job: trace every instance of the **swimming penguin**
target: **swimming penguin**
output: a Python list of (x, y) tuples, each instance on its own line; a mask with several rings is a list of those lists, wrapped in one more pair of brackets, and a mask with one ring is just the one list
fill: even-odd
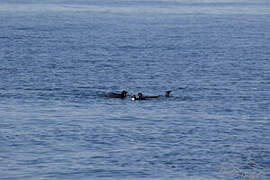
[[(157, 98), (161, 97), (161, 95), (155, 96), (143, 96), (143, 95), (140, 91), (138, 94), (138, 99), (140, 100), (144, 100), (153, 98)], [(166, 91), (165, 93), (165, 97), (169, 97), (171, 92), (172, 91)]]
[(121, 99), (125, 98), (128, 92), (124, 90), (120, 93), (122, 94), (114, 93), (109, 93), (107, 96), (110, 98), (121, 98)]
[(132, 95), (131, 98), (132, 101), (139, 100), (136, 96), (137, 95)]
[(132, 95), (131, 98), (132, 101), (139, 100), (145, 100), (147, 99), (143, 97), (142, 94), (143, 93), (138, 93), (138, 97), (135, 96), (137, 95)]
[(138, 100), (146, 100), (147, 98), (148, 97), (144, 96), (143, 95), (140, 91), (138, 94)]
[[(139, 100), (145, 100), (153, 98), (157, 98), (161, 97), (161, 95), (155, 96), (142, 96), (144, 95), (140, 92), (139, 91), (138, 96), (137, 98), (136, 95), (132, 95), (131, 98), (132, 101)], [(169, 97), (169, 96), (171, 92), (172, 91), (166, 91), (165, 93), (165, 97)]]
[(172, 91), (166, 91), (165, 93), (165, 97), (169, 97), (171, 92)]

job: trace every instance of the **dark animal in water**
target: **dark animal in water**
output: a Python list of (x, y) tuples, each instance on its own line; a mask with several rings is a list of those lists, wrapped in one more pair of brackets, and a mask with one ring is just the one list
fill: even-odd
[(165, 97), (169, 97), (171, 92), (172, 91), (166, 91), (165, 93)]
[[(146, 100), (149, 99), (162, 97), (160, 95), (156, 96), (143, 96), (143, 95), (140, 91), (138, 94), (138, 99), (135, 95), (131, 96), (132, 100)], [(171, 92), (172, 91), (166, 91), (165, 93), (165, 97), (169, 97)]]
[(121, 99), (125, 98), (128, 92), (124, 90), (120, 93), (122, 94), (114, 93), (109, 93), (107, 96), (107, 97), (112, 98), (121, 98)]
[(139, 100), (136, 96), (137, 95), (132, 95), (131, 98), (132, 101)]

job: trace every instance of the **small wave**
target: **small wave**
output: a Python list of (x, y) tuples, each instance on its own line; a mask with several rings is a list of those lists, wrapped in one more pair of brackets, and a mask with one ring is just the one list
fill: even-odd
[(22, 90), (31, 91), (60, 91), (64, 89), (60, 88), (25, 88)]
[(8, 37), (3, 36), (1, 37), (0, 38), (1, 39), (11, 39)]

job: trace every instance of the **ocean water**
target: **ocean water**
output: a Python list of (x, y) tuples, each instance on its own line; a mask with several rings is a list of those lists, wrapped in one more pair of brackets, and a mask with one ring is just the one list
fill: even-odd
[[(33, 0), (0, 0), (0, 172), (0, 179), (124, 179), (177, 180), (256, 179), (265, 180), (270, 179), (270, 15), (270, 2), (266, 0), (219, 0), (167, 0), (153, 1), (133, 0), (77, 0), (64, 1), (50, 0), (41, 1)], [(171, 97), (131, 102), (130, 95), (142, 92), (147, 95), (163, 95), (166, 90), (172, 90)], [(120, 92), (126, 89), (129, 93), (127, 99), (112, 99), (105, 97), (108, 92)]]

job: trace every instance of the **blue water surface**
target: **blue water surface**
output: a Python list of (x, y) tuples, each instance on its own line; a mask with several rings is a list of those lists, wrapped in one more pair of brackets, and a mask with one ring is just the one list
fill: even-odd
[[(154, 0), (150, 1), (134, 0), (92, 0), (67, 1), (47, 0), (43, 1), (31, 0), (0, 0), (0, 175), (0, 179), (153, 179), (197, 180), (236, 179), (270, 179), (270, 12), (270, 3), (266, 0), (216, 1)], [(129, 96), (141, 92), (147, 95), (164, 95), (166, 90), (172, 90), (171, 97), (132, 102)], [(120, 92), (126, 89), (129, 93), (127, 99), (112, 99), (105, 97), (108, 92)]]

